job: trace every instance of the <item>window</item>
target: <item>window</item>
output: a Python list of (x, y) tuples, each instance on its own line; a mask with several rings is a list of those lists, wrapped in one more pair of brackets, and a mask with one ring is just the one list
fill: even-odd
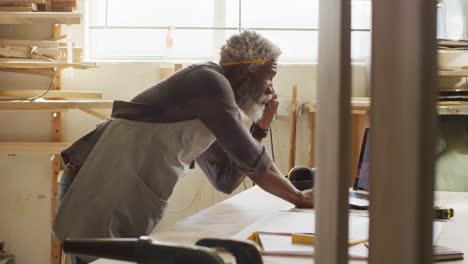
[[(281, 61), (294, 62), (310, 62), (316, 60), (318, 44), (318, 0), (298, 0), (282, 1), (260, 0), (169, 0), (89, 0), (89, 28), (88, 33), (90, 59), (158, 59), (181, 60), (217, 60), (220, 47), (230, 35), (242, 29), (253, 29), (267, 37), (280, 47), (282, 51)], [(352, 2), (352, 30), (351, 34), (352, 44), (352, 58), (361, 58), (370, 56), (370, 33), (371, 1), (355, 0)]]

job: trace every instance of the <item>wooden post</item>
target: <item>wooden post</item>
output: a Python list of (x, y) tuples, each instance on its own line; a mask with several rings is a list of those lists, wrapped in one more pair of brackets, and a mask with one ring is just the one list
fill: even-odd
[(169, 67), (165, 66), (164, 67), (160, 67), (160, 81), (164, 80), (164, 79), (169, 77), (170, 76), (178, 70), (182, 68), (182, 64), (174, 64)]
[(351, 136), (350, 122), (351, 116), (350, 96), (351, 92), (350, 29), (350, 2), (346, 0), (321, 0), (319, 6), (319, 41), (317, 83), (317, 129), (316, 152), (317, 163), (316, 214), (316, 263), (323, 264), (343, 264), (348, 262), (348, 190), (351, 154), (350, 146)]
[(292, 89), (291, 105), (290, 114), (290, 138), (289, 159), (289, 166), (288, 173), (295, 165), (295, 156), (296, 134), (296, 128), (297, 122), (296, 118), (297, 104), (297, 87), (295, 84)]
[[(51, 220), (53, 223), (57, 210), (57, 206), (58, 176), (61, 169), (61, 158), (58, 153), (53, 155), (52, 166), (52, 202)], [(62, 131), (61, 112), (51, 112), (52, 125), (51, 142), (58, 142), (62, 141)], [(62, 251), (60, 243), (52, 235), (51, 238), (52, 242), (51, 247), (51, 256), (53, 264), (60, 264), (62, 259)], [(53, 90), (61, 90), (61, 70), (55, 71)], [(54, 28), (54, 37), (60, 35), (61, 31), (61, 27), (57, 24)]]
[(309, 140), (309, 144), (308, 159), (308, 166), (311, 168), (315, 166), (315, 134), (316, 136), (315, 129), (315, 124), (316, 120), (315, 116), (315, 112), (309, 107), (308, 116)]
[(370, 263), (384, 264), (389, 263), (432, 263), (432, 237), (434, 172), (435, 154), (436, 114), (435, 102), (437, 85), (436, 68), (436, 0), (397, 0), (391, 1), (377, 0), (372, 3), (373, 8), (372, 37), (372, 90), (370, 164)]

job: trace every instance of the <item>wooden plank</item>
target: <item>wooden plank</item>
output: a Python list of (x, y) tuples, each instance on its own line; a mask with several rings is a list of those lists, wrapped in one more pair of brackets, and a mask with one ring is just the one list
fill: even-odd
[[(52, 189), (51, 220), (53, 224), (58, 207), (57, 201), (58, 183), (58, 176), (61, 170), (61, 164), (62, 162), (60, 154), (54, 154), (52, 161)], [(51, 115), (52, 126), (51, 129), (51, 142), (60, 142), (62, 139), (62, 117), (60, 112), (52, 112)], [(60, 243), (56, 238), (52, 236), (51, 239), (51, 256), (53, 264), (60, 264), (62, 259), (62, 249)], [(61, 90), (61, 78), (62, 70), (58, 70), (53, 78), (55, 78), (53, 84), (53, 91), (57, 91)], [(60, 26), (54, 26), (54, 35), (60, 32)]]
[(32, 10), (36, 11), (37, 9), (37, 4), (29, 2), (16, 2), (10, 1), (12, 2), (0, 2), (0, 7), (26, 7), (31, 9)]
[(308, 119), (309, 139), (308, 162), (308, 166), (311, 168), (315, 167), (315, 140), (316, 132), (315, 134), (316, 127), (316, 123), (315, 112), (311, 111), (308, 111)]
[(0, 112), (5, 112), (23, 110), (40, 110), (44, 111), (49, 110), (59, 111), (70, 109), (111, 109), (113, 101), (111, 100), (45, 100), (43, 101), (0, 101)]
[(14, 7), (16, 6), (11, 7), (7, 6), (0, 6), (0, 12), (28, 12), (37, 10), (37, 6), (36, 9), (33, 9), (33, 7)]
[(82, 111), (95, 117), (99, 119), (104, 120), (108, 118), (108, 116), (97, 111), (90, 109), (79, 109)]
[(289, 162), (288, 171), (290, 171), (295, 165), (295, 159), (296, 131), (297, 119), (296, 121), (297, 100), (297, 87), (295, 84), (292, 89), (291, 105), (289, 117), (290, 123), (290, 135), (289, 156)]
[[(368, 97), (352, 97), (351, 100), (351, 110), (353, 114), (366, 114), (370, 109), (371, 105), (370, 98)], [(309, 110), (309, 111), (316, 112), (317, 110), (317, 101), (309, 101), (311, 102), (307, 102), (307, 106)]]
[(28, 47), (18, 46), (14, 46), (7, 45), (3, 46), (0, 46), (0, 56), (6, 57), (17, 58), (32, 58), (43, 59), (42, 56), (54, 59), (60, 59), (61, 55), (61, 50), (57, 48), (41, 48), (35, 47), (32, 53), (32, 48)]
[(177, 71), (183, 68), (183, 64), (179, 63), (176, 63), (174, 66), (175, 71)]
[(51, 2), (52, 6), (52, 9), (71, 8), (75, 8), (76, 6), (76, 1), (53, 1)]
[[(73, 56), (73, 61), (79, 61), (83, 59), (83, 49), (78, 47), (74, 47), (72, 48)], [(67, 47), (60, 47), (61, 55), (61, 59), (65, 61), (67, 61)]]
[(10, 46), (0, 46), (0, 56), (4, 57), (15, 58), (28, 58), (30, 54), (30, 48), (22, 47), (15, 49)]
[(460, 69), (456, 70), (439, 70), (438, 72), (438, 76), (443, 77), (468, 77), (468, 70), (466, 69)]
[(175, 72), (175, 68), (173, 67), (168, 67), (170, 68), (165, 67), (161, 67), (160, 69), (160, 73), (159, 74), (160, 80), (162, 80), (168, 78), (170, 76)]
[(48, 68), (43, 69), (39, 68), (35, 69), (17, 68), (0, 68), (0, 71), (9, 72), (20, 73), (37, 75), (54, 77), (54, 73), (53, 69), (46, 69)]
[(0, 112), (7, 113), (19, 113), (17, 112), (30, 113), (32, 112), (37, 113), (43, 113), (60, 112), (66, 112), (70, 110), (68, 109), (59, 108), (57, 109), (52, 108), (48, 109), (28, 109), (10, 110), (0, 110)]
[(317, 76), (317, 127), (316, 154), (317, 170), (316, 189), (316, 243), (315, 250), (316, 254), (315, 263), (338, 264), (348, 263), (348, 193), (349, 173), (351, 169), (350, 157), (351, 115), (350, 97), (351, 91), (350, 27), (351, 13), (349, 0), (321, 0), (319, 4), (319, 14), (327, 14), (320, 17), (319, 46)]
[[(59, 47), (62, 48), (67, 48), (68, 46), (68, 42), (67, 44), (66, 40), (62, 39), (60, 39), (55, 42), (59, 43)], [(73, 48), (78, 47), (76, 42), (73, 42), (71, 43)]]
[(0, 12), (0, 24), (81, 24), (81, 14), (75, 13), (48, 12), (47, 12)]
[(52, 7), (51, 11), (56, 12), (72, 12), (76, 9), (72, 7), (58, 7), (52, 6)]
[(0, 154), (52, 154), (59, 153), (67, 147), (71, 143), (63, 142), (0, 142)]
[[(47, 99), (102, 99), (102, 92), (80, 91), (69, 91), (55, 90), (51, 90), (42, 98)], [(29, 98), (41, 95), (46, 91), (43, 90), (0, 90), (0, 97), (19, 98)]]
[(0, 58), (0, 68), (56, 68), (54, 67), (61, 68), (65, 68), (70, 67), (78, 69), (96, 68), (95, 63), (86, 63), (82, 62), (78, 63), (68, 63), (64, 61), (55, 61), (53, 62), (45, 60), (33, 59), (20, 59)]
[[(37, 53), (43, 56), (54, 59), (60, 59), (61, 55), (61, 50), (57, 48), (58, 49), (52, 48), (36, 48)], [(35, 53), (34, 55), (36, 55)], [(38, 58), (40, 58), (39, 56)]]
[(61, 35), (59, 35), (52, 38), (51, 41), (57, 41), (62, 40), (62, 41), (66, 39), (67, 39), (67, 35), (65, 34)]
[(27, 40), (7, 39), (0, 39), (0, 45), (2, 46), (6, 45), (13, 46), (22, 46), (29, 47), (36, 46), (42, 48), (59, 48), (59, 42), (54, 41), (38, 40)]
[(435, 98), (438, 87), (436, 64), (436, 1), (416, 0), (397, 0), (393, 1), (373, 1), (371, 73), (372, 77), (372, 91), (370, 163), (370, 242), (370, 263), (432, 263), (432, 231), (435, 151), (436, 133), (436, 119)]
[(30, 3), (41, 4), (45, 3), (45, 0), (0, 0), (0, 3), (13, 3), (11, 2), (18, 3)]
[[(437, 109), (439, 115), (468, 115), (468, 102), (437, 102)], [(371, 109), (371, 105), (370, 98), (362, 97), (353, 97), (351, 101), (352, 113), (357, 115), (361, 114), (362, 115), (367, 115)], [(309, 109), (309, 111), (316, 112), (316, 101), (310, 101), (312, 102), (307, 102), (307, 106)]]

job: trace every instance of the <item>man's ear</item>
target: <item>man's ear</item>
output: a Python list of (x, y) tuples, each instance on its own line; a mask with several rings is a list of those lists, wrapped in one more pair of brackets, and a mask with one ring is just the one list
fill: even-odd
[(248, 65), (237, 65), (239, 66), (235, 66), (232, 70), (232, 75), (235, 76), (236, 81), (238, 81), (240, 82), (248, 78), (249, 74), (249, 70), (247, 66)]

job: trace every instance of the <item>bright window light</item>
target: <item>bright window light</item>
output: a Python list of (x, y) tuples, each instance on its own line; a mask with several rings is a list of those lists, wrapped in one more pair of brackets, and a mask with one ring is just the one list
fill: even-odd
[[(217, 60), (219, 56), (219, 49), (231, 35), (244, 29), (252, 29), (266, 36), (282, 49), (281, 62), (313, 62), (317, 60), (319, 19), (318, 8), (319, 0), (292, 0), (288, 1), (256, 0), (170, 0), (90, 0), (88, 13), (89, 19), (88, 39), (90, 60)], [(366, 0), (352, 0), (352, 10), (351, 55), (354, 60), (370, 56), (371, 2)]]

